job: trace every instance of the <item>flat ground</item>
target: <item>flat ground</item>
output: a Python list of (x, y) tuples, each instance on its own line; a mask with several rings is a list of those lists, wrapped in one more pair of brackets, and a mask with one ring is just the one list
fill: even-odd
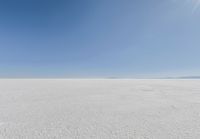
[(124, 80), (114, 79), (78, 80), (58, 80), (20, 79), (13, 79), (4, 80), (0, 80), (0, 139), (200, 139), (200, 80)]

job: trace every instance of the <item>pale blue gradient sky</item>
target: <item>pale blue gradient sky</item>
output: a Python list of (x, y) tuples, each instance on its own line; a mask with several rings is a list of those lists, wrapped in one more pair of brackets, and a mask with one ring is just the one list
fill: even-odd
[(200, 11), (197, 7), (194, 12), (195, 5), (194, 0), (103, 0), (0, 0), (0, 77), (157, 77), (195, 75), (200, 75)]

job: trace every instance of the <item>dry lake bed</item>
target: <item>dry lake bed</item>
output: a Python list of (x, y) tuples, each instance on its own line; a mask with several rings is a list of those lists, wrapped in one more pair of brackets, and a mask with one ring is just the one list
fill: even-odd
[(151, 79), (147, 80), (115, 79), (0, 79), (0, 139), (200, 139), (200, 80), (179, 80)]

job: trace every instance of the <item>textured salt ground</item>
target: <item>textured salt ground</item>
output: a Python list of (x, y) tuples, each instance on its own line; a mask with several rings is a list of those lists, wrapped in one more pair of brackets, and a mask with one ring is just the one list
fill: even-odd
[(200, 138), (200, 80), (129, 80), (107, 79), (86, 80), (81, 79), (71, 80), (62, 80), (22, 79), (6, 79), (0, 81), (0, 139), (196, 139)]

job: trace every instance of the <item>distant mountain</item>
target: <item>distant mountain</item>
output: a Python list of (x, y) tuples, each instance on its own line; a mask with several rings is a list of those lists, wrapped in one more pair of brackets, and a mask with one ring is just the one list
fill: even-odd
[(200, 76), (181, 76), (179, 77), (167, 77), (167, 79), (200, 79)]
[(178, 77), (181, 79), (200, 79), (200, 76), (184, 76), (182, 77)]

